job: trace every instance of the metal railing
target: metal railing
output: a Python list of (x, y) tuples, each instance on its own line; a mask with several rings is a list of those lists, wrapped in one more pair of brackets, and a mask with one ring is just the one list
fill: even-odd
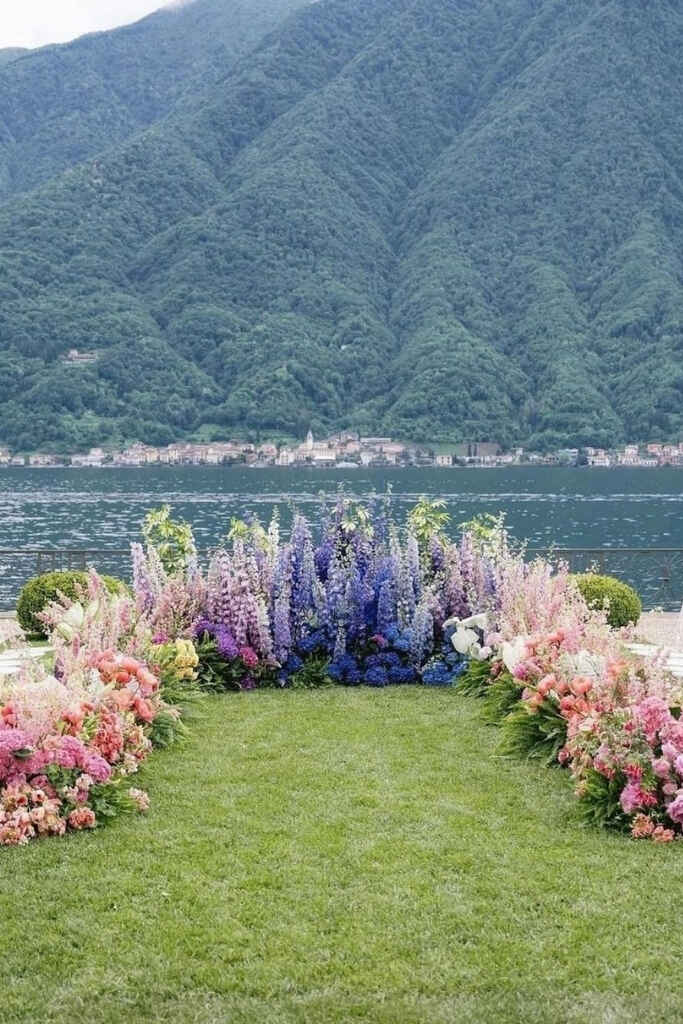
[(683, 603), (683, 548), (528, 548), (528, 556), (541, 555), (555, 561), (565, 561), (573, 572), (595, 571), (599, 573), (614, 576), (633, 586), (640, 595), (645, 610), (660, 607), (665, 610), (678, 611)]
[(9, 611), (15, 607), (19, 592), (26, 581), (32, 577), (43, 573), (55, 571), (85, 570), (90, 567), (95, 567), (100, 573), (112, 575), (130, 582), (131, 572), (130, 547), (118, 549), (29, 548), (19, 549), (0, 549), (0, 610)]
[[(667, 610), (679, 610), (683, 601), (683, 548), (549, 548), (527, 548), (527, 556), (542, 555), (554, 561), (567, 561), (571, 570), (577, 572), (592, 570), (617, 577), (637, 588), (645, 609), (661, 607)], [(69, 548), (26, 548), (22, 549), (0, 549), (0, 610), (10, 610), (15, 607), (19, 590), (30, 577), (49, 571), (85, 569), (91, 566), (99, 571), (130, 581), (131, 573), (130, 548), (75, 549)]]

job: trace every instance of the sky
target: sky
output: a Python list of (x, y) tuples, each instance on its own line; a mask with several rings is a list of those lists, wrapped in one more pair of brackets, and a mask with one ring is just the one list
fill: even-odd
[(52, 43), (67, 41), (85, 33), (114, 27), (132, 22), (161, 7), (166, 6), (167, 0), (0, 0), (0, 48), (17, 46), (34, 47)]

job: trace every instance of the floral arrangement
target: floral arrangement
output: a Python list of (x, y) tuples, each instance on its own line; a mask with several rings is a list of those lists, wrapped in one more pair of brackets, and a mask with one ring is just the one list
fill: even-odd
[(149, 800), (143, 791), (129, 784), (129, 779), (149, 754), (162, 721), (177, 714), (160, 699), (160, 681), (142, 662), (128, 656), (105, 651), (89, 655), (89, 669), (65, 682), (36, 670), (34, 675), (15, 677), (0, 689), (0, 845), (21, 845), (36, 837), (64, 834), (68, 830), (90, 829), (125, 809), (147, 810)]
[(386, 686), (411, 682), (441, 685), (454, 680), (465, 662), (449, 645), (444, 646), (444, 622), (455, 613), (466, 614), (476, 605), (495, 602), (495, 565), (492, 557), (464, 536), (458, 545), (451, 544), (441, 535), (444, 513), (430, 514), (428, 502), (421, 502), (411, 520), (416, 525), (401, 533), (391, 520), (386, 502), (372, 502), (369, 507), (355, 505), (341, 497), (326, 515), (320, 539), (315, 544), (309, 524), (298, 514), (294, 518), (289, 540), (282, 540), (276, 518), (266, 531), (259, 523), (233, 523), (228, 544), (214, 551), (205, 574), (201, 574), (192, 555), (170, 575), (154, 546), (133, 546), (135, 608), (162, 637), (183, 636), (193, 637), (198, 654), (197, 679), (201, 688), (212, 691), (323, 684)]
[(100, 578), (94, 572), (76, 601), (53, 602), (45, 612), (54, 651), (53, 675), (37, 661), (0, 684), (0, 845), (23, 845), (31, 839), (97, 827), (125, 810), (146, 811), (150, 803), (146, 793), (129, 782), (154, 747), (166, 746), (183, 733), (179, 709), (166, 701), (166, 686), (190, 676), (197, 658), (190, 640), (173, 642), (174, 658), (159, 658), (153, 669), (144, 653), (159, 654), (152, 642), (149, 624), (137, 616), (133, 599), (108, 594)]
[(499, 600), (496, 628), (486, 639), (494, 648), (493, 657), (478, 670), (468, 669), (469, 690), (484, 696), (487, 719), (502, 724), (503, 751), (567, 766), (574, 780), (576, 794), (588, 822), (629, 831), (634, 838), (648, 838), (660, 843), (683, 837), (683, 722), (679, 721), (683, 704), (681, 684), (666, 670), (663, 658), (643, 660), (626, 653), (627, 630), (610, 629), (604, 612), (586, 608), (564, 565), (554, 569), (546, 564), (498, 566)]
[(501, 519), (469, 523), (456, 543), (445, 537), (446, 512), (421, 501), (401, 531), (392, 521), (388, 501), (357, 505), (342, 497), (327, 511), (317, 541), (304, 517), (295, 514), (289, 538), (282, 538), (276, 517), (266, 530), (257, 522), (233, 524), (228, 538), (201, 570), (189, 527), (174, 524), (166, 509), (146, 521), (146, 546), (133, 545), (133, 594), (110, 595), (95, 572), (74, 601), (53, 602), (43, 613), (54, 651), (54, 675), (37, 665), (0, 687), (0, 844), (22, 844), (35, 837), (93, 828), (125, 808), (147, 809), (148, 796), (128, 782), (152, 749), (172, 742), (184, 732), (178, 707), (201, 693), (269, 687), (447, 685), (483, 697), (487, 720), (501, 723), (504, 750), (568, 767), (587, 819), (663, 843), (683, 835), (683, 732), (681, 691), (660, 662), (624, 657), (626, 632), (610, 628), (604, 611), (588, 608), (566, 566), (539, 559), (530, 562), (510, 545)]

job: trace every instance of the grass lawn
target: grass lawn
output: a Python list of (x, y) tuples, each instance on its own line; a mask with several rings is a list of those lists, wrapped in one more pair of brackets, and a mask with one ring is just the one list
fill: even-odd
[(156, 754), (143, 777), (154, 802), (147, 818), (123, 819), (100, 832), (0, 851), (0, 965), (2, 1022), (178, 1022), (182, 1024), (368, 1021), (398, 1024), (418, 1022), (580, 1022), (669, 1022), (681, 1019), (681, 932), (676, 909), (683, 880), (683, 847), (658, 847), (580, 828), (565, 774), (495, 757), (496, 731), (481, 725), (478, 704), (447, 690), (399, 689), (232, 694), (209, 700), (183, 749)]

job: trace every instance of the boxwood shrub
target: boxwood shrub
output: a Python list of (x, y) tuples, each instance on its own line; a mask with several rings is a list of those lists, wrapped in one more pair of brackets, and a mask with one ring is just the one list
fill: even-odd
[(610, 625), (616, 628), (637, 622), (642, 612), (642, 604), (637, 592), (630, 586), (614, 577), (600, 575), (593, 573), (584, 573), (576, 576), (576, 582), (585, 601), (591, 608), (602, 608), (608, 599), (608, 621)]
[[(17, 620), (25, 632), (37, 638), (46, 638), (45, 626), (37, 617), (38, 613), (42, 612), (50, 601), (57, 599), (59, 592), (70, 598), (77, 597), (77, 586), (87, 586), (87, 573), (83, 571), (54, 571), (37, 576), (27, 581), (20, 593), (17, 605)], [(127, 589), (125, 584), (116, 578), (106, 575), (101, 577), (110, 593), (124, 593)]]

